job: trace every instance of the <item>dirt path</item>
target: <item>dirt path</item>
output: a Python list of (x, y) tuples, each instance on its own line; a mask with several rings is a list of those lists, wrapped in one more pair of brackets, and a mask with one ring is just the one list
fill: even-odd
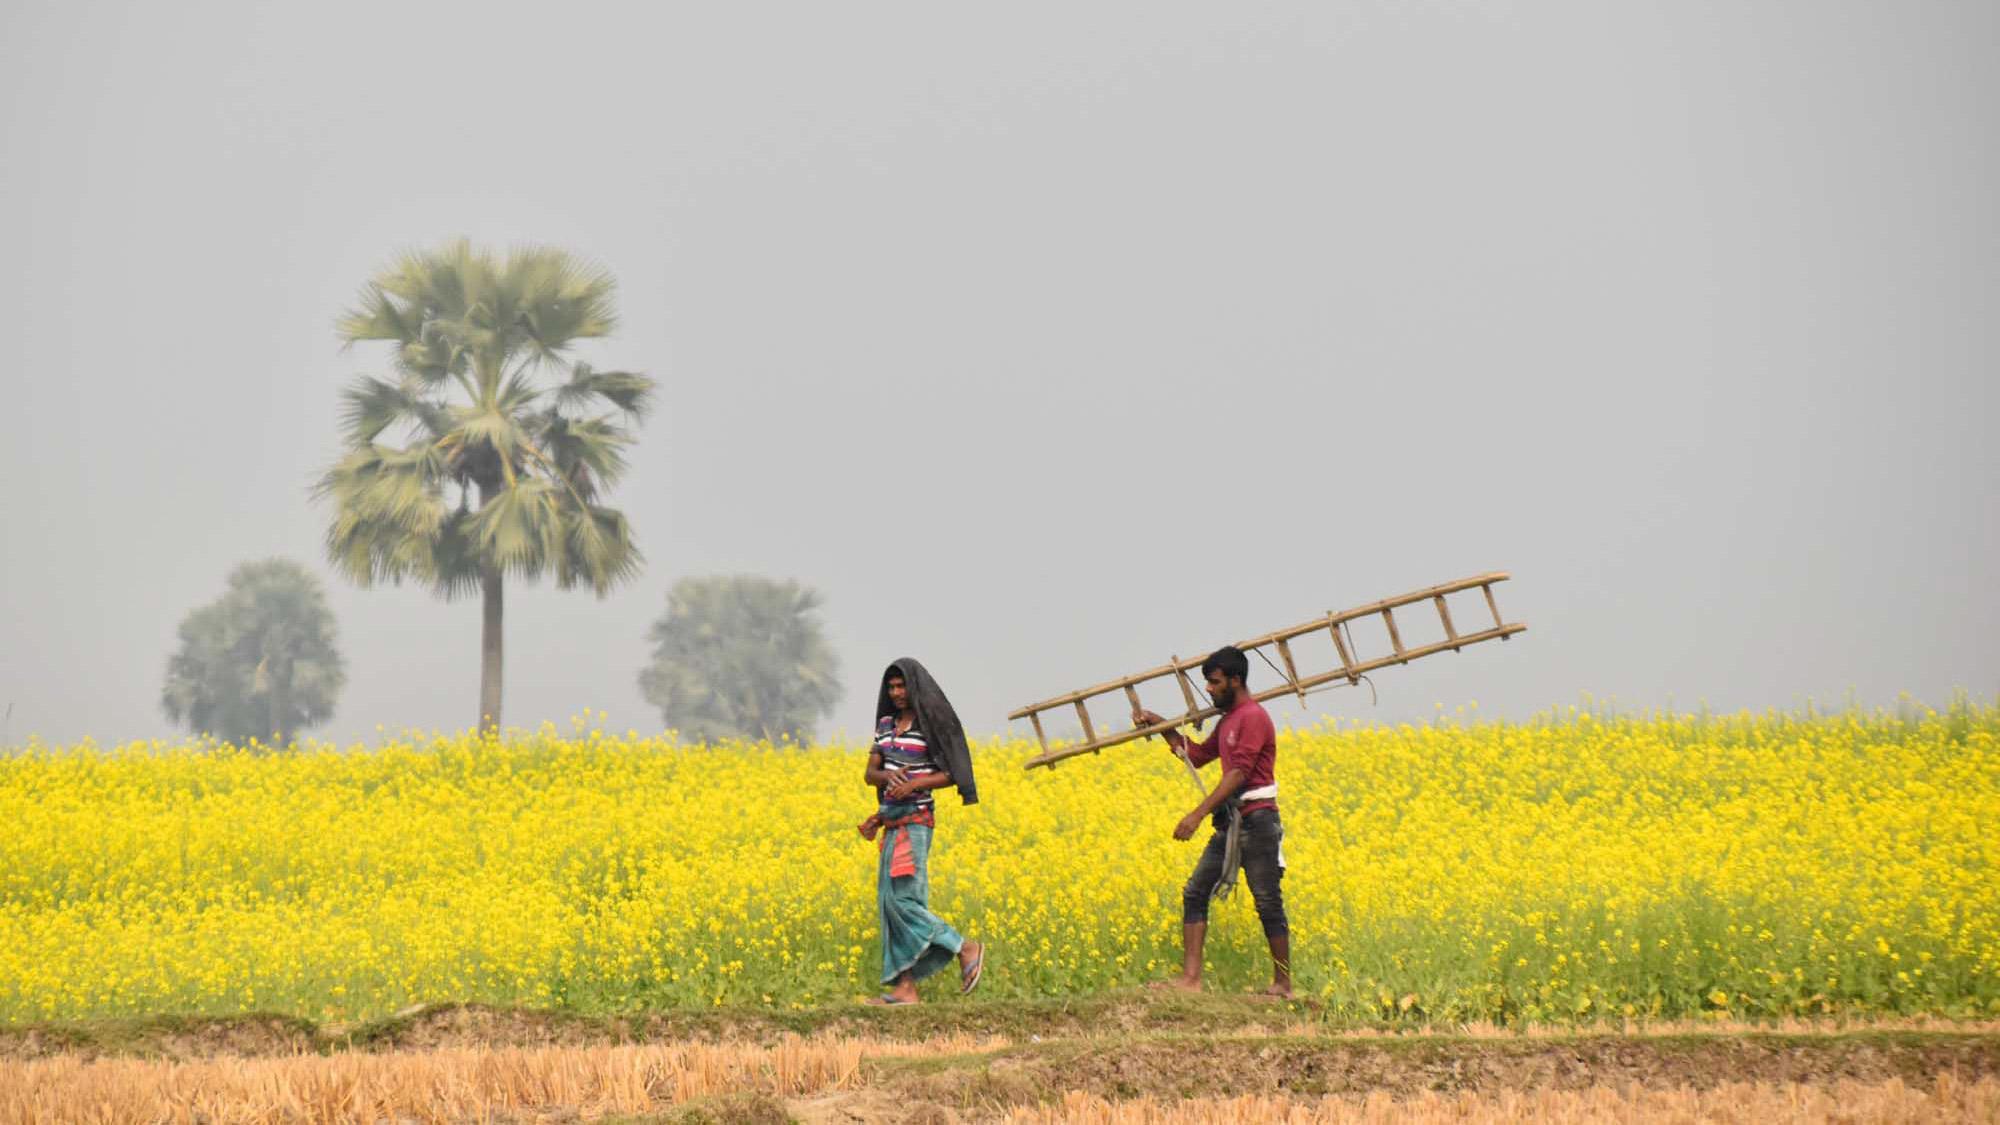
[(1831, 1025), (1435, 1031), (1327, 1027), (1309, 1009), (1273, 1007), (1237, 998), (1121, 996), (1074, 1004), (942, 1005), (927, 1011), (681, 1014), (599, 1019), (458, 1007), (419, 1011), (360, 1027), (323, 1027), (276, 1017), (218, 1021), (152, 1020), (118, 1024), (0, 1030), (0, 1123), (51, 1120), (339, 1121), (412, 1118), (425, 1120), (815, 1122), (890, 1121), (1300, 1121), (1598, 1119), (1881, 1120), (2000, 1120), (2000, 1024), (1926, 1021)]
[(762, 1009), (727, 1009), (596, 1015), (459, 1005), (427, 1005), (375, 1020), (321, 1024), (295, 1017), (266, 1014), (231, 1017), (161, 1016), (87, 1023), (0, 1026), (0, 1060), (58, 1056), (177, 1059), (472, 1048), (613, 1045), (671, 1041), (775, 1043), (787, 1037), (828, 1035), (868, 1039), (920, 1041), (946, 1036), (1000, 1037), (1022, 1043), (1128, 1036), (1192, 1035), (1234, 1037), (1301, 1035), (1407, 1043), (1426, 1037), (1542, 1041), (1605, 1033), (1633, 1036), (1769, 1034), (1820, 1035), (1851, 1032), (1946, 1032), (2000, 1035), (2000, 1021), (1953, 1021), (1924, 1017), (1884, 1020), (1634, 1024), (1529, 1027), (1394, 1025), (1348, 1026), (1324, 1021), (1312, 1003), (1275, 1004), (1240, 995), (1188, 995), (1135, 991), (1064, 1000), (943, 1003), (892, 1009), (843, 1004), (796, 1012)]
[(915, 1056), (871, 1061), (871, 1087), (914, 1101), (954, 1107), (1033, 1105), (1078, 1092), (1106, 1099), (1211, 1099), (1255, 1095), (1315, 1099), (1332, 1095), (1404, 1098), (1419, 1094), (1523, 1090), (1587, 1090), (1595, 1087), (1708, 1090), (1729, 1083), (1826, 1086), (1845, 1081), (1875, 1085), (1893, 1081), (1926, 1090), (1943, 1074), (1969, 1081), (2000, 1077), (2000, 1034), (1859, 1032), (1850, 1034), (1770, 1035), (1587, 1036), (1569, 1040), (1424, 1038), (1401, 1041), (1315, 1037), (1174, 1037), (1055, 1041), (945, 1058)]

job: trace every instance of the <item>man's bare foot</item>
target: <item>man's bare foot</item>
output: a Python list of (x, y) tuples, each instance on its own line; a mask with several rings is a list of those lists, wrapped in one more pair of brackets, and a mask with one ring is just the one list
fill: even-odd
[(1201, 983), (1198, 979), (1190, 980), (1184, 977), (1177, 977), (1149, 982), (1147, 988), (1157, 991), (1176, 991), (1194, 993), (1199, 993), (1202, 989)]
[(1289, 1000), (1293, 998), (1293, 988), (1288, 984), (1274, 983), (1255, 995), (1262, 997)]

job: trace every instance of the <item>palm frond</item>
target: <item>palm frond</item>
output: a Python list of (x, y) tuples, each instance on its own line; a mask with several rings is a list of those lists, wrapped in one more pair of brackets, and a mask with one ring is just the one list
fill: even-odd
[(473, 248), (468, 239), (459, 238), (433, 251), (410, 251), (403, 254), (375, 279), (383, 289), (420, 312), (423, 320), (459, 318), (464, 315), (493, 272), (491, 255)]
[(449, 380), (464, 373), (469, 365), (470, 353), (439, 330), (436, 321), (426, 321), (415, 339), (400, 345), (394, 358), (398, 369), (429, 391), (439, 391)]
[(559, 510), (562, 491), (560, 485), (542, 479), (523, 476), (486, 498), (471, 518), (469, 530), (482, 555), (503, 572), (531, 579), (537, 578), (562, 556), (563, 528)]
[(429, 546), (449, 513), (442, 497), (447, 475), (444, 460), (434, 444), (420, 442), (403, 450), (371, 444), (351, 451), (324, 474), (314, 489), (316, 496), (334, 501), (336, 511), (325, 536), (328, 558), (338, 569), (363, 586), (408, 577), (430, 578), (433, 567)]
[(475, 305), (462, 317), (440, 318), (429, 322), (430, 329), (459, 357), (460, 361), (477, 372), (483, 382), (498, 383), (498, 374), (504, 365), (506, 356), (501, 333), (486, 322), (482, 306)]
[(564, 509), (564, 551), (558, 566), (557, 579), (559, 589), (587, 585), (601, 597), (619, 582), (635, 576), (643, 566), (643, 556), (632, 541), (629, 525), (622, 513), (609, 508), (572, 505)]
[(555, 400), (558, 407), (574, 410), (584, 410), (595, 406), (597, 400), (602, 399), (636, 420), (642, 420), (649, 409), (656, 384), (652, 378), (638, 373), (594, 370), (588, 363), (580, 362), (573, 365), (570, 378), (555, 390)]
[(524, 432), (521, 419), (505, 412), (493, 404), (451, 408), (450, 415), (453, 435), (463, 445), (488, 450), (498, 461), (505, 474), (511, 476), (520, 459), (522, 449), (528, 443), (528, 435)]
[(560, 476), (572, 485), (585, 502), (593, 501), (601, 487), (609, 486), (622, 476), (627, 466), (622, 450), (633, 441), (624, 431), (602, 419), (569, 419), (550, 412), (541, 415), (537, 446)]
[(343, 395), (342, 425), (351, 444), (370, 445), (386, 430), (400, 423), (413, 423), (423, 428), (430, 437), (441, 437), (449, 430), (449, 418), (441, 404), (424, 398), (420, 387), (412, 381), (393, 383), (370, 376), (361, 376)]
[(384, 290), (379, 282), (371, 282), (363, 291), (356, 306), (340, 316), (336, 322), (336, 332), (346, 344), (369, 340), (386, 340), (407, 343), (415, 340), (421, 331), (422, 321), (420, 317), (413, 317)]
[(528, 413), (536, 407), (543, 393), (522, 371), (517, 369), (506, 378), (495, 397), (494, 405), (497, 410), (517, 418)]
[(542, 359), (554, 359), (579, 339), (608, 335), (617, 322), (611, 306), (616, 280), (601, 266), (553, 247), (526, 247), (511, 253), (505, 269), (513, 299), (506, 310), (505, 327)]
[(430, 543), (431, 570), (428, 576), (435, 592), (448, 601), (478, 595), (481, 591), (481, 572), (485, 559), (472, 532), (474, 512), (459, 509), (447, 517), (438, 534)]

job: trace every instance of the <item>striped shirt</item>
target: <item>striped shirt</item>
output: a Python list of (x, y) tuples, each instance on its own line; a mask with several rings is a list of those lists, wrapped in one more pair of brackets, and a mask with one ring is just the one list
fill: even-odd
[[(896, 716), (886, 716), (879, 721), (874, 741), (874, 750), (881, 754), (885, 770), (913, 777), (920, 777), (941, 772), (941, 767), (935, 759), (923, 732), (913, 724), (910, 729), (899, 734), (896, 730)], [(931, 790), (925, 790), (906, 797), (901, 803), (928, 807), (934, 803)], [(885, 794), (882, 799), (887, 804), (888, 800)]]

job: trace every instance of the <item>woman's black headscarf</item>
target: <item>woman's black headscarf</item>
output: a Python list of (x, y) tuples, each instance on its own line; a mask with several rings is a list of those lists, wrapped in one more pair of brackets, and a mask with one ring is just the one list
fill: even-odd
[(885, 670), (878, 695), (877, 720), (898, 714), (888, 697), (888, 678), (893, 673), (900, 674), (905, 683), (910, 704), (916, 715), (916, 725), (925, 736), (927, 744), (947, 771), (966, 806), (978, 801), (969, 750), (961, 724), (946, 696), (922, 664), (913, 658), (897, 659)]

